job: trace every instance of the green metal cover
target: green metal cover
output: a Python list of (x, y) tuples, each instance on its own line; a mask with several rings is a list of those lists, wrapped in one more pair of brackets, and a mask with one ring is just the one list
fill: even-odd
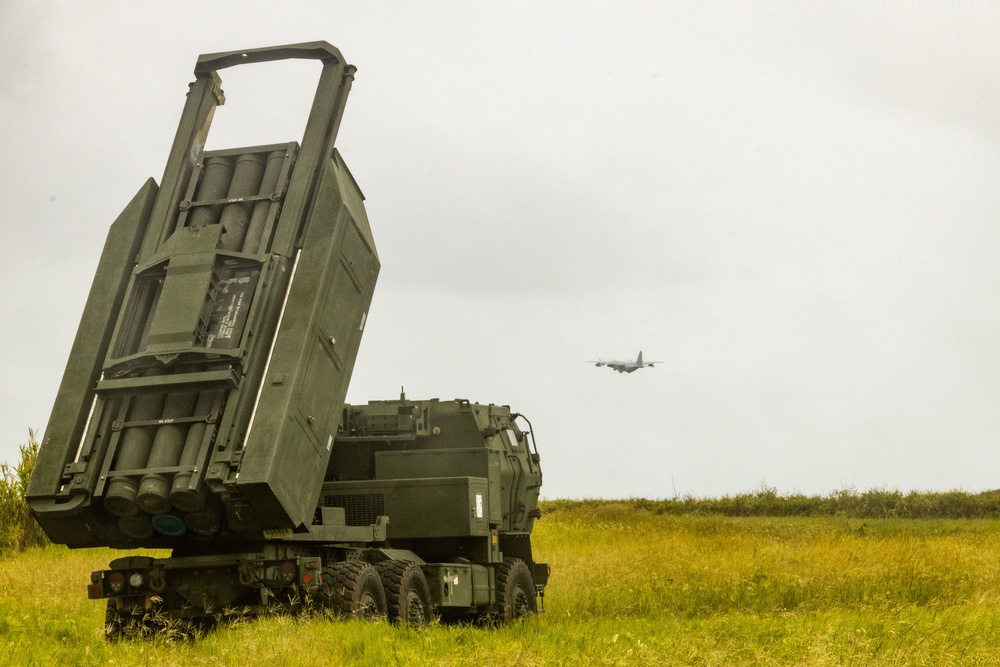
[[(73, 546), (170, 547), (190, 542), (256, 541), (269, 529), (305, 530), (313, 515), (380, 265), (359, 188), (333, 145), (355, 69), (327, 42), (309, 43), (200, 56), (161, 185), (149, 179), (111, 228), (26, 495), (34, 515), (53, 541)], [(215, 107), (225, 101), (216, 69), (288, 58), (318, 59), (323, 69), (302, 141), (205, 152), (204, 147)]]
[[(403, 479), (354, 482), (333, 482), (324, 484), (321, 499), (323, 503), (345, 503), (352, 496), (364, 498), (370, 502), (372, 496), (381, 497), (381, 505), (384, 515), (389, 517), (387, 539), (462, 537), (482, 537), (490, 535), (491, 517), (488, 479), (476, 477), (438, 477), (426, 479)], [(369, 521), (366, 517), (359, 517), (359, 521)]]

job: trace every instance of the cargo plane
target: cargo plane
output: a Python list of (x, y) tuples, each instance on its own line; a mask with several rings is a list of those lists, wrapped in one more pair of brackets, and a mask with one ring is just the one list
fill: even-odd
[(646, 367), (651, 367), (658, 363), (663, 363), (658, 361), (652, 362), (644, 362), (642, 356), (642, 351), (640, 351), (635, 361), (628, 360), (624, 361), (614, 360), (607, 361), (603, 360), (592, 361), (587, 363), (593, 363), (598, 367), (606, 366), (620, 373), (631, 373), (639, 369)]

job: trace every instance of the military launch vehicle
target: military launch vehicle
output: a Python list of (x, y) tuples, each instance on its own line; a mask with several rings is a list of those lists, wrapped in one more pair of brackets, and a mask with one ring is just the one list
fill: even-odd
[[(88, 596), (106, 600), (109, 637), (155, 632), (164, 619), (212, 620), (226, 614), (323, 609), (350, 615), (386, 615), (402, 623), (423, 624), (434, 618), (510, 620), (537, 610), (548, 580), (548, 566), (534, 560), (530, 540), (542, 475), (528, 420), (502, 406), (460, 400), (397, 400), (344, 404), (380, 265), (362, 194), (334, 144), (355, 69), (326, 41), (201, 55), (161, 183), (149, 178), (111, 227), (26, 494), (32, 512), (51, 540), (72, 547), (171, 548), (169, 558), (127, 555), (90, 577)], [(219, 69), (291, 58), (321, 61), (320, 80), (301, 142), (205, 151), (215, 107), (224, 102)]]

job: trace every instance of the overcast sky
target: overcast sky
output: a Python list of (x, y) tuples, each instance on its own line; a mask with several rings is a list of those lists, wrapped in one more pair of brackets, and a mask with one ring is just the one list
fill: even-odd
[[(323, 39), (359, 68), (337, 143), (365, 195), (382, 266), (349, 400), (435, 397), (507, 404), (531, 418), (542, 459), (545, 497), (710, 496), (774, 487), (780, 492), (826, 493), (844, 488), (978, 491), (1000, 487), (1000, 19), (996, 2), (335, 2), (140, 2), (0, 1), (0, 198), (0, 355), (0, 460), (14, 461), (29, 428), (45, 427), (108, 227), (149, 175), (160, 180), (198, 54)], [(319, 70), (315, 62), (288, 62), (220, 71), (228, 103), (216, 113), (209, 149), (299, 140)], [(624, 376), (585, 362), (600, 358), (633, 358), (639, 350), (658, 366)]]

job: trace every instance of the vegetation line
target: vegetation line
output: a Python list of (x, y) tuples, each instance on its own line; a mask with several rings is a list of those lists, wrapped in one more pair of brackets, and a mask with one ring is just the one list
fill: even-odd
[[(775, 488), (763, 487), (753, 492), (715, 498), (687, 496), (664, 499), (558, 499), (541, 501), (540, 506), (544, 513), (615, 508), (661, 515), (693, 515), (739, 517), (815, 517), (834, 516), (861, 519), (1000, 519), (1000, 491), (973, 493), (961, 491), (903, 493), (899, 491), (842, 489), (820, 497), (798, 494), (780, 495)], [(16, 465), (0, 462), (0, 557), (30, 548), (48, 544), (48, 540), (32, 517), (25, 499), (25, 492), (38, 454), (39, 444), (34, 431), (29, 429), (28, 443), (20, 445), (20, 460)]]
[(617, 500), (595, 499), (565, 500), (547, 500), (540, 503), (543, 512), (553, 513), (573, 509), (599, 509), (609, 507), (619, 507), (660, 515), (709, 515), (735, 517), (814, 517), (835, 516), (862, 519), (1000, 519), (1000, 491), (973, 493), (961, 491), (935, 492), (907, 492), (884, 490), (858, 491), (854, 489), (839, 490), (824, 496), (808, 496), (799, 494), (781, 495), (773, 488), (763, 488), (754, 492), (718, 498), (700, 498), (689, 496), (678, 498), (655, 500), (636, 498)]

